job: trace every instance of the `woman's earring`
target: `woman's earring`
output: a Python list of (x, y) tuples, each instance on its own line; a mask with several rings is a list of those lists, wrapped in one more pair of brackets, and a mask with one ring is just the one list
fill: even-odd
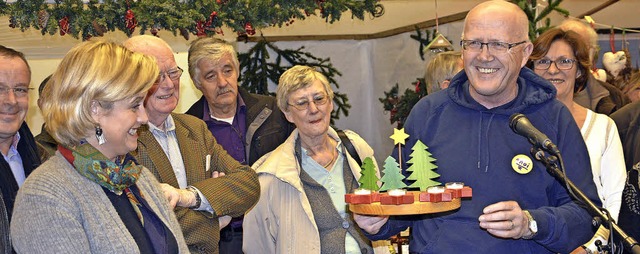
[(95, 128), (95, 132), (97, 140), (98, 140), (98, 144), (101, 145), (107, 142), (103, 134), (103, 131), (100, 126), (96, 126)]

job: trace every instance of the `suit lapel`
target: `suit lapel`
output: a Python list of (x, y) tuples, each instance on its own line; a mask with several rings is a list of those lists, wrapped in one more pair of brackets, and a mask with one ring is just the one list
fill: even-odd
[(195, 136), (191, 134), (191, 130), (188, 126), (188, 123), (183, 122), (181, 118), (173, 116), (176, 127), (176, 135), (183, 159), (188, 183), (192, 183), (201, 181), (207, 178), (211, 174), (211, 170), (206, 173), (205, 162), (206, 158), (200, 158), (200, 156), (208, 154), (205, 151), (200, 151), (205, 147), (198, 144), (204, 140), (197, 140)]
[(173, 170), (170, 162), (164, 152), (162, 148), (157, 141), (147, 126), (145, 130), (140, 133), (139, 140), (141, 143), (145, 145), (145, 148), (157, 173), (160, 177), (160, 182), (167, 183), (174, 187), (179, 187), (177, 179)]

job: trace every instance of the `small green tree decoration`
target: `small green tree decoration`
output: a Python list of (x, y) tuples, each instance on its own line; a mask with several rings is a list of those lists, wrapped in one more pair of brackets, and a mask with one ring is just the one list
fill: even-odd
[(386, 191), (394, 189), (402, 189), (408, 186), (402, 181), (406, 178), (401, 172), (400, 166), (396, 160), (393, 157), (389, 156), (385, 160), (384, 168), (383, 170), (384, 174), (381, 180), (383, 184), (379, 191)]
[[(349, 115), (350, 106), (347, 95), (338, 91), (340, 87), (335, 78), (342, 75), (332, 64), (329, 58), (322, 58), (316, 57), (309, 53), (303, 51), (304, 46), (294, 50), (288, 49), (281, 49), (270, 42), (263, 39), (258, 42), (248, 51), (244, 53), (239, 53), (238, 57), (241, 68), (241, 77), (240, 86), (244, 87), (250, 92), (268, 95), (274, 95), (268, 91), (269, 82), (277, 84), (282, 73), (294, 65), (306, 65), (314, 68), (325, 76), (331, 85), (335, 87), (333, 100), (335, 104), (334, 110), (331, 114), (332, 122), (340, 117), (340, 114)], [(276, 55), (272, 62), (269, 52), (271, 49)]]
[(371, 157), (365, 158), (361, 167), (361, 176), (359, 180), (360, 188), (369, 190), (374, 191), (378, 191), (379, 188), (378, 183), (379, 179), (377, 175), (377, 171), (375, 166)]
[(406, 163), (413, 164), (407, 168), (407, 171), (412, 172), (407, 178), (409, 180), (416, 180), (408, 187), (413, 188), (420, 188), (421, 191), (425, 191), (428, 187), (440, 185), (440, 183), (431, 179), (438, 178), (440, 175), (434, 171), (438, 167), (433, 163), (437, 160), (431, 156), (433, 155), (427, 150), (429, 148), (424, 144), (419, 139), (412, 148), (412, 152), (410, 155), (411, 159)]

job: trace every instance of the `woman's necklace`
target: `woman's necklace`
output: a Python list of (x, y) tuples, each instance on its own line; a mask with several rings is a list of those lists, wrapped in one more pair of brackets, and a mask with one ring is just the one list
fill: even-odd
[(323, 167), (328, 169), (328, 167), (334, 163), (336, 159), (337, 158), (336, 153), (334, 149), (332, 149), (332, 159), (325, 165)]

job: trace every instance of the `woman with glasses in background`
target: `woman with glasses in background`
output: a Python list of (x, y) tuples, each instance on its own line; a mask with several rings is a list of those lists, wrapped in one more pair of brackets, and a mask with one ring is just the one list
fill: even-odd
[[(294, 123), (297, 127), (283, 144), (256, 162), (252, 167), (257, 171), (261, 188), (260, 198), (256, 206), (245, 215), (243, 226), (245, 239), (252, 239), (243, 243), (243, 252), (248, 253), (373, 253), (371, 242), (363, 235), (361, 229), (355, 225), (344, 201), (344, 195), (358, 188), (358, 180), (360, 176), (360, 166), (345, 149), (337, 133), (330, 125), (334, 94), (326, 77), (311, 67), (303, 66), (294, 66), (281, 75), (277, 91), (277, 103), (289, 122)], [(344, 131), (361, 159), (373, 156), (373, 150), (360, 136), (350, 131)], [(377, 165), (374, 159), (373, 163), (377, 171)]]
[(579, 128), (587, 146), (591, 162), (593, 177), (598, 193), (603, 205), (609, 212), (612, 218), (617, 221), (621, 203), (621, 195), (626, 181), (626, 172), (621, 142), (614, 122), (608, 116), (594, 112), (575, 103), (573, 99), (575, 93), (585, 86), (589, 75), (590, 65), (588, 47), (579, 35), (572, 31), (564, 31), (558, 28), (554, 28), (547, 31), (538, 37), (534, 43), (534, 48), (530, 59), (535, 73), (546, 79), (556, 87), (557, 91), (556, 98), (562, 102), (568, 108)]

